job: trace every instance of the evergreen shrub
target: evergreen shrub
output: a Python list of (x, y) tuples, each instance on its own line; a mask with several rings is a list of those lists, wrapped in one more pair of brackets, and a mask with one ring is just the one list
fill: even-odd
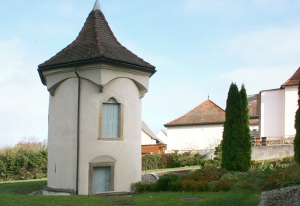
[(157, 189), (159, 191), (166, 191), (170, 190), (171, 183), (175, 182), (179, 180), (179, 177), (176, 175), (171, 173), (169, 174), (165, 174), (160, 177), (156, 183)]
[(247, 95), (246, 90), (244, 84), (243, 84), (240, 91), (240, 95), (242, 106), (242, 118), (243, 134), (239, 137), (241, 138), (240, 143), (240, 153), (241, 151), (240, 158), (240, 171), (248, 171), (250, 168), (251, 164), (252, 144), (252, 139), (250, 133), (250, 126), (249, 128), (250, 121), (250, 117), (249, 113)]
[(294, 141), (294, 158), (297, 163), (300, 164), (300, 83), (299, 81), (298, 92), (298, 108), (295, 115), (295, 122), (294, 126), (296, 130), (296, 133)]
[(236, 84), (232, 83), (230, 86), (226, 103), (225, 118), (224, 128), (223, 132), (222, 149), (222, 160), (221, 164), (222, 168), (229, 170), (238, 171), (248, 171), (250, 167), (251, 163), (251, 139), (249, 127), (249, 117), (247, 105), (247, 98), (246, 91), (243, 84), (241, 91), (239, 92)]

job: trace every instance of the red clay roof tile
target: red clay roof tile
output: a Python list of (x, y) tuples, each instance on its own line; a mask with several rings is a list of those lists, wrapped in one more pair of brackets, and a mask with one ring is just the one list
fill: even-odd
[(296, 85), (299, 84), (300, 78), (300, 67), (299, 67), (296, 72), (291, 76), (293, 77), (290, 77), (284, 84), (283, 83), (281, 87), (292, 85)]
[(205, 124), (224, 123), (225, 119), (225, 111), (213, 102), (210, 100), (206, 100), (201, 104), (196, 107), (184, 115), (164, 125), (167, 127), (169, 126), (184, 125), (188, 125)]
[(259, 119), (250, 119), (250, 125), (258, 125), (259, 123)]

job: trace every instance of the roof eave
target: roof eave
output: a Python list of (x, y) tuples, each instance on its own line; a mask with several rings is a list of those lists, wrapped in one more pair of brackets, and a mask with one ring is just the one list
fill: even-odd
[(114, 60), (108, 59), (104, 57), (99, 57), (101, 58), (97, 58), (82, 60), (69, 62), (57, 64), (50, 65), (44, 66), (39, 65), (38, 68), (39, 75), (42, 83), (45, 85), (45, 79), (42, 73), (44, 71), (54, 69), (60, 67), (72, 65), (77, 64), (94, 62), (98, 61), (111, 62), (128, 66), (133, 67), (137, 70), (143, 71), (151, 73), (150, 78), (155, 72), (156, 74), (155, 66), (149, 67), (133, 64), (116, 60)]
[(224, 124), (224, 122), (208, 122), (204, 123), (196, 123), (182, 124), (166, 124), (163, 126), (168, 127), (184, 126), (190, 126), (205, 125), (211, 125), (220, 124)]
[(300, 84), (290, 84), (284, 85), (285, 84), (281, 85), (280, 89), (281, 88), (282, 89), (288, 86), (298, 86)]

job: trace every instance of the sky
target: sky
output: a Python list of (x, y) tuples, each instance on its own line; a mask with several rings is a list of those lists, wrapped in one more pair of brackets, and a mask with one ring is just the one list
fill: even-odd
[[(228, 90), (231, 83), (236, 83), (239, 87), (244, 83), (248, 94), (255, 94), (263, 90), (279, 88), (300, 66), (300, 0), (209, 0), (126, 0), (100, 0), (101, 9), (117, 39), (125, 47), (146, 61), (155, 66), (157, 71), (150, 79), (150, 87), (142, 101), (142, 118), (155, 134), (161, 129), (166, 129), (163, 125), (183, 115), (209, 98), (225, 110)], [(95, 0), (1, 0), (0, 23), (0, 72), (0, 147), (12, 146), (18, 142), (31, 138), (41, 141), (47, 140), (49, 94), (46, 88), (41, 82), (37, 70), (37, 66), (50, 58), (67, 46), (77, 37), (89, 13), (93, 7)]]

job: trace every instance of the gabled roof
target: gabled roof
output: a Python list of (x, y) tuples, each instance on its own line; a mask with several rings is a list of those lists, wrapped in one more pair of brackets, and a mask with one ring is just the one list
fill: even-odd
[(164, 125), (164, 126), (168, 127), (173, 126), (186, 126), (190, 125), (209, 124), (223, 124), (225, 120), (225, 111), (220, 107), (210, 100), (206, 100), (201, 104), (196, 107), (184, 115)]
[(122, 63), (133, 66), (137, 69), (147, 70), (153, 74), (155, 71), (155, 67), (150, 64), (137, 56), (120, 44), (114, 35), (109, 26), (103, 14), (100, 9), (100, 5), (96, 5), (97, 1), (96, 2), (94, 8), (90, 13), (86, 20), (83, 27), (78, 36), (73, 42), (50, 59), (39, 65), (39, 69), (51, 68), (68, 64), (73, 63), (77, 63), (89, 61), (105, 60), (112, 61), (118, 63)]
[(161, 143), (163, 143), (151, 130), (146, 124), (143, 120), (142, 123), (142, 129), (145, 133), (151, 137), (151, 139), (159, 141)]
[(300, 66), (295, 73), (283, 84), (282, 84), (281, 88), (285, 87), (286, 86), (298, 85), (300, 80)]

